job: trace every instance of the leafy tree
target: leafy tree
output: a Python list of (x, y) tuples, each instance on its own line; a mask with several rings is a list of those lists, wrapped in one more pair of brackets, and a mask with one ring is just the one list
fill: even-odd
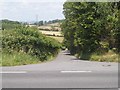
[[(70, 50), (71, 54), (78, 54), (83, 59), (89, 59), (90, 55), (97, 50), (100, 50), (104, 52), (107, 52), (109, 48), (114, 48), (115, 44), (114, 32), (116, 28), (115, 23), (117, 18), (116, 17), (117, 13), (116, 15), (117, 10), (115, 6), (114, 8), (112, 5), (114, 3), (106, 2), (101, 3), (99, 2), (65, 2), (63, 6), (64, 11), (63, 11), (65, 18), (64, 22), (62, 24), (62, 30), (64, 34), (65, 39), (64, 42), (66, 46)], [(117, 34), (116, 36), (118, 36)]]
[(113, 5), (117, 6), (115, 7), (114, 8), (114, 9), (116, 12), (115, 16), (116, 14), (116, 20), (114, 32), (115, 46), (116, 49), (117, 47), (117, 52), (120, 53), (120, 2), (115, 3)]
[(38, 24), (40, 26), (44, 24), (43, 21), (39, 21)]

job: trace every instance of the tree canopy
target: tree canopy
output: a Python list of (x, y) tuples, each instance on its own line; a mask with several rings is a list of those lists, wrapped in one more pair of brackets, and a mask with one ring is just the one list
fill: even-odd
[[(106, 52), (110, 49), (117, 49), (114, 51), (119, 52), (120, 52), (120, 40), (117, 38), (120, 38), (120, 27), (118, 17), (119, 19), (119, 2), (65, 2), (63, 6), (64, 11), (63, 11), (65, 18), (65, 19), (62, 24), (62, 29), (65, 39), (64, 38), (64, 43), (69, 50), (70, 50), (71, 54), (79, 54), (82, 59), (88, 59), (91, 54), (92, 53), (98, 51), (102, 52), (100, 53)], [(88, 57), (85, 57), (87, 53)]]

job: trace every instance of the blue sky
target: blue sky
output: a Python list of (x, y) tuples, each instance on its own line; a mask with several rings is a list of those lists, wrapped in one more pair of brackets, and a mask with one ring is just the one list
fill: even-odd
[(1, 10), (2, 8), (2, 12), (0, 12), (3, 15), (0, 18), (1, 19), (7, 19), (21, 21), (36, 21), (37, 16), (39, 21), (41, 20), (45, 20), (49, 21), (47, 20), (59, 19), (63, 19), (64, 17), (63, 13), (62, 15), (63, 7), (63, 3), (67, 0), (5, 0), (0, 2), (3, 2), (0, 5)]

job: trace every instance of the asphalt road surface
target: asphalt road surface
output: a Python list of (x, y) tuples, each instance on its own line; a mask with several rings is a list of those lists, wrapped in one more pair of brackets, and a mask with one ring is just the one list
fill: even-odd
[[(117, 63), (103, 62), (99, 62), (80, 60), (77, 59), (73, 56), (69, 55), (69, 52), (67, 51), (61, 51), (57, 57), (52, 61), (39, 64), (25, 65), (21, 66), (5, 67), (2, 68), (2, 88), (98, 88), (103, 90), (107, 89), (108, 90), (117, 90), (118, 86), (118, 65)], [(88, 90), (92, 90), (94, 89), (90, 89)]]

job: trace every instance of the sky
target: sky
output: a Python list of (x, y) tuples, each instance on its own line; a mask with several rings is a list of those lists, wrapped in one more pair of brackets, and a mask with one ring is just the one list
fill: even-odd
[(45, 21), (57, 19), (64, 19), (64, 16), (62, 12), (63, 12), (63, 3), (67, 0), (2, 0), (0, 4), (0, 10), (1, 8), (0, 13), (0, 19), (7, 19), (17, 21), (24, 21), (26, 22), (35, 21), (39, 20), (37, 21), (43, 20)]
[[(41, 21), (39, 20), (47, 21), (57, 19), (64, 19), (64, 16), (62, 12), (63, 12), (63, 5), (66, 0), (0, 0), (0, 20), (3, 19), (7, 19), (17, 21), (22, 21), (26, 22), (35, 21)], [(91, 1), (95, 1), (93, 0), (88, 0)], [(70, 1), (74, 1), (76, 0), (72, 0)], [(79, 0), (77, 1), (81, 1), (83, 0)]]

